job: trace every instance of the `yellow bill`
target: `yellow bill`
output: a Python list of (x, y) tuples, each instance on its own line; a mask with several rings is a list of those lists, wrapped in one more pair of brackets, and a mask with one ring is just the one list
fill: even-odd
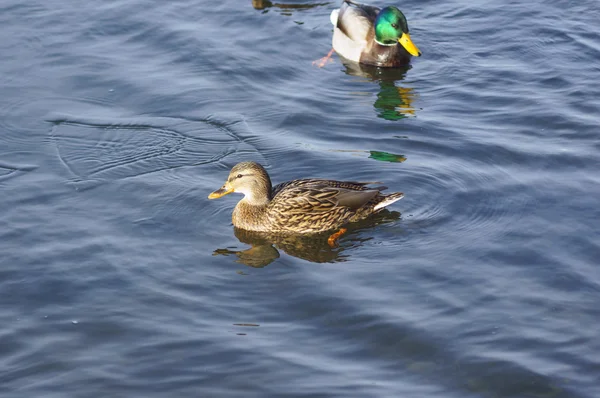
[(233, 190), (235, 189), (231, 188), (228, 189), (224, 186), (219, 189), (209, 194), (208, 197), (210, 199), (215, 199), (220, 198), (224, 196), (233, 192), (235, 191)]
[(417, 57), (421, 55), (421, 53), (412, 41), (409, 34), (407, 33), (403, 33), (401, 37), (398, 40), (399, 43), (412, 55)]

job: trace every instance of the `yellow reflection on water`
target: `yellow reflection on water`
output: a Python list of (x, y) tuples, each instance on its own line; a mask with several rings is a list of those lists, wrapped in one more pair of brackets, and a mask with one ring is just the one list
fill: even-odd
[(416, 93), (413, 88), (400, 86), (398, 83), (404, 79), (410, 66), (399, 68), (383, 68), (361, 64), (341, 59), (346, 69), (345, 71), (348, 75), (361, 77), (370, 82), (375, 82), (379, 84), (379, 91), (376, 99), (373, 105), (377, 113), (378, 117), (388, 120), (398, 120), (416, 116), (416, 110), (413, 105), (413, 102), (416, 97)]
[(409, 117), (413, 117), (416, 113), (412, 103), (415, 96), (413, 89), (408, 87), (396, 87), (394, 83), (386, 82), (380, 82), (380, 91), (377, 95), (377, 99), (374, 104), (375, 109), (378, 111), (378, 116), (387, 120), (397, 120)]

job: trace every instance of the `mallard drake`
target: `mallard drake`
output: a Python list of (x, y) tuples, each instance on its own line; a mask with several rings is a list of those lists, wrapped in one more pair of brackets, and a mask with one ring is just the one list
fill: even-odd
[(365, 182), (339, 181), (321, 179), (298, 179), (282, 183), (273, 187), (269, 175), (261, 165), (255, 162), (242, 162), (233, 167), (224, 185), (209, 195), (208, 199), (215, 199), (234, 192), (243, 194), (244, 198), (239, 201), (232, 214), (232, 221), (234, 226), (245, 230), (275, 233), (295, 233), (304, 234), (317, 233), (337, 229), (347, 223), (361, 220), (402, 198), (404, 193), (397, 192), (385, 195), (380, 192), (387, 187), (366, 187), (374, 183)]
[(331, 13), (331, 21), (334, 26), (334, 30), (332, 42), (333, 48), (338, 54), (349, 60), (365, 64), (383, 67), (400, 67), (408, 64), (412, 55), (420, 57), (421, 53), (411, 40), (406, 17), (397, 7), (389, 6), (382, 9), (373, 6), (365, 5), (349, 0), (343, 0), (341, 7)]

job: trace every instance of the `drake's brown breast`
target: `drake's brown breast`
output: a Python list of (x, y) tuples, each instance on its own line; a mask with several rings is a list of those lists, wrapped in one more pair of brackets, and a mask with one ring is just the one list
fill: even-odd
[(407, 65), (410, 62), (411, 56), (402, 46), (398, 44), (393, 46), (383, 46), (373, 41), (373, 44), (362, 53), (359, 62), (364, 64), (385, 67), (399, 67)]

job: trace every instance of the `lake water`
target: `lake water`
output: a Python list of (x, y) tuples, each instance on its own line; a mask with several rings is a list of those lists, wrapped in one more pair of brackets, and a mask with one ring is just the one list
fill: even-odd
[[(412, 39), (423, 53), (407, 70), (383, 70), (344, 63), (336, 56), (322, 69), (311, 64), (330, 50), (332, 30), (329, 15), (339, 2), (281, 4), (264, 1), (190, 1), (20, 2), (9, 0), (0, 3), (0, 194), (0, 396), (13, 397), (600, 397), (600, 172), (600, 7), (596, 0), (512, 2), (476, 1), (408, 1), (398, 4), (408, 18)], [(231, 166), (245, 159), (263, 163), (276, 183), (303, 176), (378, 181), (406, 195), (387, 212), (351, 228), (334, 249), (317, 238), (263, 240), (232, 227), (230, 215), (239, 195), (209, 202), (206, 195), (222, 185)]]

